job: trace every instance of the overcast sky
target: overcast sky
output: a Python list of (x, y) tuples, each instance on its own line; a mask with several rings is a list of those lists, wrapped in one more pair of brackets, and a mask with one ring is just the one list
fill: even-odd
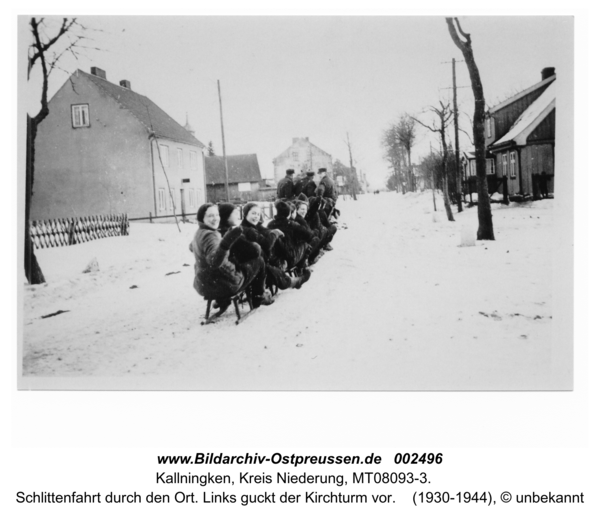
[[(129, 79), (133, 90), (147, 96), (183, 125), (187, 114), (199, 140), (206, 144), (212, 140), (218, 155), (222, 147), (216, 79), (221, 81), (227, 154), (257, 153), (263, 177), (273, 177), (272, 159), (289, 147), (294, 136), (308, 137), (316, 145), (348, 165), (348, 153), (344, 142), (347, 131), (353, 144), (356, 165), (374, 186), (382, 186), (388, 171), (380, 143), (383, 130), (405, 111), (432, 122), (432, 115), (423, 112), (429, 106), (450, 97), (452, 80), (450, 60), (463, 58), (451, 40), (443, 17), (327, 17), (321, 16), (255, 17), (140, 17), (79, 17), (80, 22), (91, 29), (89, 46), (100, 48), (84, 50), (77, 60), (66, 54), (60, 63), (64, 71), (54, 70), (49, 93), (54, 94), (76, 67), (89, 72), (91, 65), (104, 69), (110, 82)], [(463, 29), (471, 34), (475, 56), (480, 70), (487, 104), (491, 106), (540, 80), (542, 67), (555, 66), (560, 81), (560, 65), (573, 59), (567, 50), (572, 48), (572, 17), (471, 17), (460, 17)], [(467, 130), (474, 106), (465, 63), (457, 63), (457, 77), (458, 89), (463, 128)], [(413, 162), (440, 144), (425, 129), (419, 128)], [(21, 54), (29, 40), (26, 16), (20, 20)], [(54, 34), (60, 19), (48, 18), (48, 34)], [(466, 136), (461, 134), (461, 149), (471, 145)], [(28, 94), (36, 95), (30, 84)]]

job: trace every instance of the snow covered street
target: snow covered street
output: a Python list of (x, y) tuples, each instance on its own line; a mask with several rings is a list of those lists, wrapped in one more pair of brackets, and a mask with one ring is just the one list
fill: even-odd
[[(24, 286), (23, 335), (23, 387), (58, 386), (46, 377), (59, 378), (72, 388), (125, 388), (233, 390), (349, 390), (544, 389), (553, 385), (551, 361), (552, 319), (552, 264), (553, 200), (507, 206), (492, 204), (496, 241), (478, 242), (472, 247), (460, 247), (463, 226), (477, 231), (476, 207), (455, 215), (456, 223), (446, 222), (441, 197), (437, 198), (438, 212), (433, 213), (430, 190), (421, 194), (361, 195), (358, 201), (340, 200), (341, 220), (349, 229), (338, 231), (329, 252), (314, 266), (313, 278), (299, 290), (281, 292), (273, 305), (263, 307), (237, 327), (232, 306), (215, 325), (200, 326), (206, 305), (192, 287), (194, 259), (188, 248), (197, 224), (182, 224), (180, 234), (174, 224), (132, 223), (129, 236), (108, 238), (70, 247), (37, 250), (37, 256), (48, 283), (40, 286)], [(88, 274), (80, 272), (96, 256), (101, 271)], [(61, 309), (67, 313), (42, 318)]]

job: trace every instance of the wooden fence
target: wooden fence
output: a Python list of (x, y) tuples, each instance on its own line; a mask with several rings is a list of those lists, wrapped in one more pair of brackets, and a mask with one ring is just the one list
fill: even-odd
[(69, 218), (33, 221), (30, 224), (30, 233), (35, 249), (73, 245), (101, 238), (125, 235), (129, 235), (129, 221), (127, 214), (117, 215), (91, 216), (76, 218)]

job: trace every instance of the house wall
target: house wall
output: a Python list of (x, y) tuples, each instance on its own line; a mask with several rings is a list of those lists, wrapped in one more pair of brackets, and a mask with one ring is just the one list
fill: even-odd
[[(31, 216), (32, 220), (116, 213), (127, 213), (131, 216), (147, 216), (153, 209), (152, 178), (149, 140), (145, 128), (110, 98), (105, 95), (83, 76), (72, 76), (73, 85), (68, 80), (49, 102), (50, 113), (39, 126), (36, 141), (35, 170)], [(89, 104), (90, 127), (72, 128), (71, 104)]]
[[(35, 173), (31, 216), (32, 220), (106, 214), (127, 213), (130, 218), (167, 214), (158, 210), (158, 188), (166, 185), (154, 141), (148, 138), (148, 130), (125, 108), (81, 74), (71, 76), (50, 101), (50, 115), (40, 124), (36, 140)], [(201, 189), (202, 201), (205, 196), (202, 153), (200, 148), (160, 140), (171, 148), (197, 149), (198, 153), (198, 170), (195, 176), (190, 175), (195, 188)], [(75, 104), (89, 104), (90, 127), (72, 128), (71, 107)], [(181, 177), (168, 169), (169, 179), (179, 198)], [(170, 163), (176, 163), (177, 156), (173, 155)]]
[(312, 170), (316, 172), (320, 168), (326, 168), (330, 173), (333, 169), (332, 156), (314, 145), (306, 138), (293, 138), (293, 142), (291, 146), (279, 156), (273, 160), (274, 166), (274, 176), (276, 183), (285, 176), (285, 171), (290, 168), (294, 169), (297, 175), (304, 171)]
[(547, 143), (550, 141), (555, 142), (555, 109), (553, 109), (540, 123), (530, 134), (527, 139), (527, 143), (539, 142), (543, 142)]
[(534, 191), (533, 178), (533, 174), (541, 174), (542, 170), (546, 172), (548, 176), (547, 186), (549, 192), (554, 192), (554, 153), (553, 144), (549, 143), (543, 144), (534, 144), (525, 146), (521, 150), (521, 166), (523, 187), (523, 191), (533, 195)]
[[(261, 200), (259, 190), (260, 185), (259, 182), (251, 182), (251, 191), (244, 191), (240, 192), (237, 183), (229, 183), (230, 202), (245, 202)], [(207, 192), (208, 202), (216, 203), (219, 202), (224, 202), (227, 198), (224, 184), (216, 184), (214, 185), (207, 185)]]
[[(172, 206), (168, 187), (172, 190), (176, 213), (195, 213), (201, 205), (205, 203), (207, 198), (204, 180), (204, 161), (201, 148), (190, 145), (161, 138), (153, 140), (152, 149), (154, 164), (154, 172), (156, 188), (156, 215), (160, 216), (172, 214)], [(169, 157), (165, 160), (159, 155), (161, 146), (166, 149), (165, 153)], [(166, 203), (161, 203), (161, 188), (167, 196)], [(195, 153), (195, 169), (194, 167), (191, 153)]]

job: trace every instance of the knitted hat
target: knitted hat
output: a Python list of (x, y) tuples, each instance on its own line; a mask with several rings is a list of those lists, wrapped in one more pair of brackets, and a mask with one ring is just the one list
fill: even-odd
[(297, 200), (306, 203), (308, 203), (308, 198), (304, 193), (300, 193), (297, 198)]
[(306, 174), (307, 176), (311, 177), (315, 175), (315, 172), (313, 171), (307, 171)]
[(319, 168), (318, 171), (320, 173), (324, 172), (325, 174), (327, 171), (327, 169), (325, 168)]
[(293, 175), (295, 172), (295, 170), (293, 169), (287, 169), (286, 171), (286, 175)]
[(215, 204), (211, 203), (207, 203), (202, 205), (199, 209), (197, 213), (197, 221), (199, 222), (203, 222), (206, 212), (210, 207), (216, 206)]
[(247, 219), (246, 218), (251, 209), (255, 207), (258, 207), (258, 204), (254, 202), (248, 202), (243, 208), (243, 219)]
[(277, 213), (275, 217), (279, 219), (286, 218), (290, 215), (291, 211), (289, 204), (286, 202), (281, 200), (276, 202), (275, 207)]
[(219, 217), (221, 217), (221, 224), (225, 224), (229, 218), (229, 217), (235, 208), (235, 206), (234, 205), (227, 202), (226, 202), (219, 204)]

